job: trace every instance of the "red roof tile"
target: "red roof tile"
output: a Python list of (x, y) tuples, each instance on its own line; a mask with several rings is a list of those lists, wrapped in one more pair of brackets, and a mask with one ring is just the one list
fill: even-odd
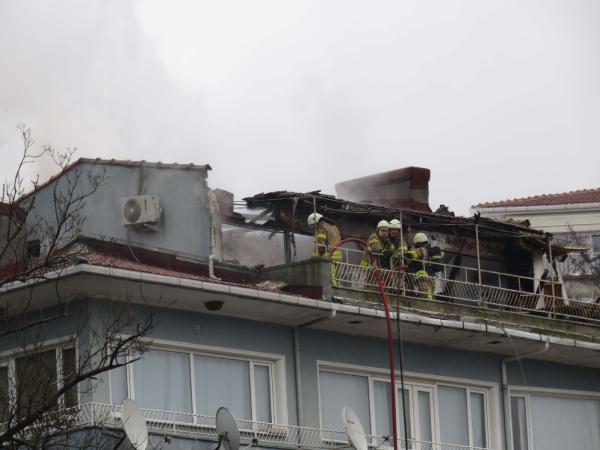
[(479, 203), (471, 207), (475, 209), (482, 208), (507, 207), (543, 206), (559, 205), (588, 203), (600, 203), (600, 187), (593, 189), (587, 189), (572, 191), (564, 193), (552, 194), (544, 194), (535, 196), (492, 202)]
[(29, 272), (27, 267), (22, 264), (14, 264), (0, 269), (0, 283), (9, 281), (40, 277), (51, 271), (64, 269), (82, 263), (98, 266), (143, 272), (147, 273), (229, 285), (241, 286), (266, 291), (278, 291), (318, 299), (322, 298), (322, 289), (311, 286), (269, 286), (265, 281), (250, 270), (233, 270), (216, 265), (215, 272), (218, 278), (209, 278), (207, 263), (178, 260), (174, 254), (164, 253), (91, 238), (80, 238), (55, 252), (55, 257), (49, 265), (42, 265)]

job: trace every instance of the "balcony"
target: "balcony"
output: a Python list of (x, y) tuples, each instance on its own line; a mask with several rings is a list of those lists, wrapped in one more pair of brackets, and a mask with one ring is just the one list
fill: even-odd
[(315, 287), (320, 287), (322, 297), (341, 303), (378, 309), (382, 309), (383, 305), (379, 290), (379, 279), (392, 305), (397, 305), (433, 315), (443, 314), (458, 317), (471, 317), (477, 320), (488, 320), (502, 324), (513, 324), (542, 330), (551, 334), (556, 332), (566, 334), (586, 331), (583, 335), (600, 337), (600, 305), (568, 298), (564, 287), (557, 279), (529, 277), (500, 272), (450, 264), (431, 263), (430, 272), (435, 274), (430, 279), (432, 294), (427, 296), (417, 276), (407, 270), (405, 266), (392, 270), (361, 266), (359, 262), (362, 253), (353, 249), (343, 248), (343, 258), (341, 262), (320, 258), (264, 269), (260, 275), (266, 279), (278, 280), (288, 284), (285, 289), (302, 292), (302, 284), (306, 292)]
[[(350, 446), (346, 434), (338, 431), (236, 419), (242, 439), (242, 443), (246, 445), (254, 444), (261, 448), (304, 449), (316, 450), (345, 448)], [(199, 440), (216, 441), (217, 437), (214, 416), (197, 415), (163, 410), (142, 409), (150, 433), (166, 436)], [(93, 427), (101, 427), (119, 430), (123, 428), (120, 405), (88, 403), (64, 411), (61, 413), (75, 420), (78, 428)], [(402, 438), (398, 443), (398, 448), (416, 450), (492, 450), (476, 447), (411, 440), (405, 442)], [(371, 448), (393, 447), (388, 436), (367, 435), (367, 440)]]
[(346, 289), (367, 292), (379, 291), (378, 277), (389, 296), (398, 295), (426, 300), (522, 314), (571, 322), (600, 325), (600, 305), (569, 299), (564, 294), (562, 285), (554, 280), (532, 278), (504, 273), (450, 265), (431, 263), (431, 271), (437, 273), (430, 278), (432, 295), (428, 295), (422, 287), (422, 282), (416, 275), (403, 270), (375, 269), (345, 262), (332, 262), (332, 273), (336, 274), (332, 284), (341, 290)]

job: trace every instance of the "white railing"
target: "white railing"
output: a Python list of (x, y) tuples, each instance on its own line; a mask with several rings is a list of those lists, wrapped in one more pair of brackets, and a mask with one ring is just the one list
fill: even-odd
[[(522, 276), (499, 272), (446, 264), (430, 263), (427, 268), (431, 276), (423, 278), (410, 271), (408, 267), (419, 262), (406, 259), (393, 261), (389, 265), (395, 269), (380, 269), (378, 274), (388, 294), (394, 294), (502, 310), (538, 315), (575, 322), (600, 323), (600, 305), (566, 298), (563, 291), (563, 286), (557, 281)], [(332, 261), (335, 286), (363, 290), (378, 290), (377, 272), (374, 268), (360, 265), (357, 261), (356, 250), (344, 249), (344, 262)]]
[[(259, 447), (318, 449), (331, 450), (349, 446), (346, 434), (340, 431), (276, 424), (271, 423), (236, 419), (242, 439), (249, 443), (255, 439)], [(148, 409), (142, 409), (149, 431), (157, 433), (199, 439), (217, 440), (214, 416)], [(61, 415), (68, 417), (82, 427), (93, 426), (122, 429), (120, 405), (114, 405), (95, 403), (88, 403), (61, 411)], [(477, 447), (412, 440), (399, 439), (398, 444), (399, 449), (422, 450), (491, 450)], [(367, 440), (372, 448), (393, 447), (392, 442), (386, 437), (367, 435)]]

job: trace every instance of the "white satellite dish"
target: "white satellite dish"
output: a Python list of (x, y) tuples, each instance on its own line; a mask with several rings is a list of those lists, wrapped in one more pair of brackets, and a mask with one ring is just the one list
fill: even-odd
[(121, 409), (121, 420), (123, 424), (125, 433), (133, 447), (137, 450), (146, 450), (148, 443), (148, 432), (145, 420), (142, 411), (132, 399), (126, 399), (122, 402)]
[(365, 431), (359, 419), (353, 410), (348, 407), (343, 407), (342, 413), (345, 431), (352, 446), (357, 450), (368, 450), (368, 446)]
[(219, 439), (219, 445), (217, 449), (222, 445), (224, 445), (226, 450), (239, 450), (240, 444), (240, 433), (236, 422), (229, 410), (225, 407), (221, 407), (217, 410), (216, 417), (216, 428)]

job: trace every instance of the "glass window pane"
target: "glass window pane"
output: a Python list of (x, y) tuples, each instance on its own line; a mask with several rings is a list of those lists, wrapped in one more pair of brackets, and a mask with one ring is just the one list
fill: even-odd
[(600, 254), (600, 235), (592, 235), (592, 245), (593, 253), (596, 254)]
[(419, 440), (429, 442), (433, 442), (432, 435), (431, 410), (431, 396), (429, 392), (425, 391), (418, 391), (419, 424)]
[(438, 390), (439, 413), (440, 427), (440, 435), (441, 443), (459, 445), (469, 445), (466, 390), (462, 388), (439, 385)]
[(266, 422), (272, 422), (271, 409), (271, 386), (269, 374), (269, 368), (266, 366), (254, 365), (255, 398), (256, 404), (256, 420)]
[(110, 371), (110, 377), (111, 399), (112, 404), (116, 404), (120, 403), (128, 397), (127, 388), (127, 375), (126, 366), (122, 366), (117, 368)]
[(526, 416), (525, 399), (524, 397), (513, 397), (511, 399), (511, 414), (512, 430), (513, 450), (528, 450), (527, 418)]
[(481, 393), (476, 393), (472, 392), (470, 395), (471, 417), (471, 427), (473, 440), (472, 445), (483, 448), (487, 446), (485, 410), (485, 406), (484, 395)]
[[(406, 446), (404, 441), (405, 437), (409, 442), (412, 438), (411, 412), (410, 403), (411, 405), (410, 394), (407, 388), (404, 391), (404, 397), (402, 394), (402, 389), (398, 389), (397, 393), (399, 409), (398, 418), (399, 424), (398, 431), (399, 435), (398, 437), (401, 441), (401, 448), (411, 448), (410, 441)], [(405, 433), (405, 423), (407, 432)]]
[[(113, 404), (118, 404), (130, 396), (128, 395), (127, 366), (125, 365), (109, 371), (110, 380), (111, 402)], [(117, 360), (118, 364), (123, 364), (127, 362), (125, 355), (119, 354)], [(116, 350), (112, 349), (112, 354), (116, 354)]]
[[(188, 413), (192, 413), (189, 354), (184, 353), (152, 349), (145, 352), (141, 359), (132, 363), (135, 401), (142, 408), (154, 409)], [(191, 421), (191, 417), (181, 416), (175, 419), (179, 421)]]
[(391, 400), (390, 389), (390, 385), (388, 382), (374, 381), (373, 386), (375, 424), (376, 430), (373, 432), (378, 436), (392, 436)]
[(0, 369), (0, 422), (6, 421), (9, 413), (8, 408), (9, 404), (8, 399), (9, 386), (8, 377), (8, 367), (3, 365)]
[(250, 390), (250, 371), (248, 362), (240, 360), (194, 355), (194, 363), (196, 398), (196, 407), (199, 414), (214, 416), (218, 408), (222, 406), (227, 407), (235, 418), (251, 420), (252, 416)]
[(370, 435), (369, 395), (368, 378), (364, 376), (360, 376), (320, 371), (319, 374), (319, 383), (321, 414), (321, 423), (323, 428), (340, 431), (344, 430), (342, 415), (342, 408), (349, 407), (353, 409), (361, 422), (366, 433)]
[(552, 450), (587, 450), (600, 448), (600, 400), (560, 397), (536, 396), (531, 395), (530, 400), (531, 424), (533, 446), (537, 449)]
[(27, 415), (34, 412), (48, 402), (50, 397), (56, 395), (57, 370), (56, 369), (56, 354), (55, 349), (22, 357), (16, 359), (17, 399), (17, 406), (19, 416)]
[[(76, 371), (76, 354), (74, 348), (62, 349), (62, 375), (64, 384), (74, 379)], [(76, 406), (78, 402), (77, 386), (75, 386), (68, 391), (64, 395), (65, 406), (68, 407)]]

